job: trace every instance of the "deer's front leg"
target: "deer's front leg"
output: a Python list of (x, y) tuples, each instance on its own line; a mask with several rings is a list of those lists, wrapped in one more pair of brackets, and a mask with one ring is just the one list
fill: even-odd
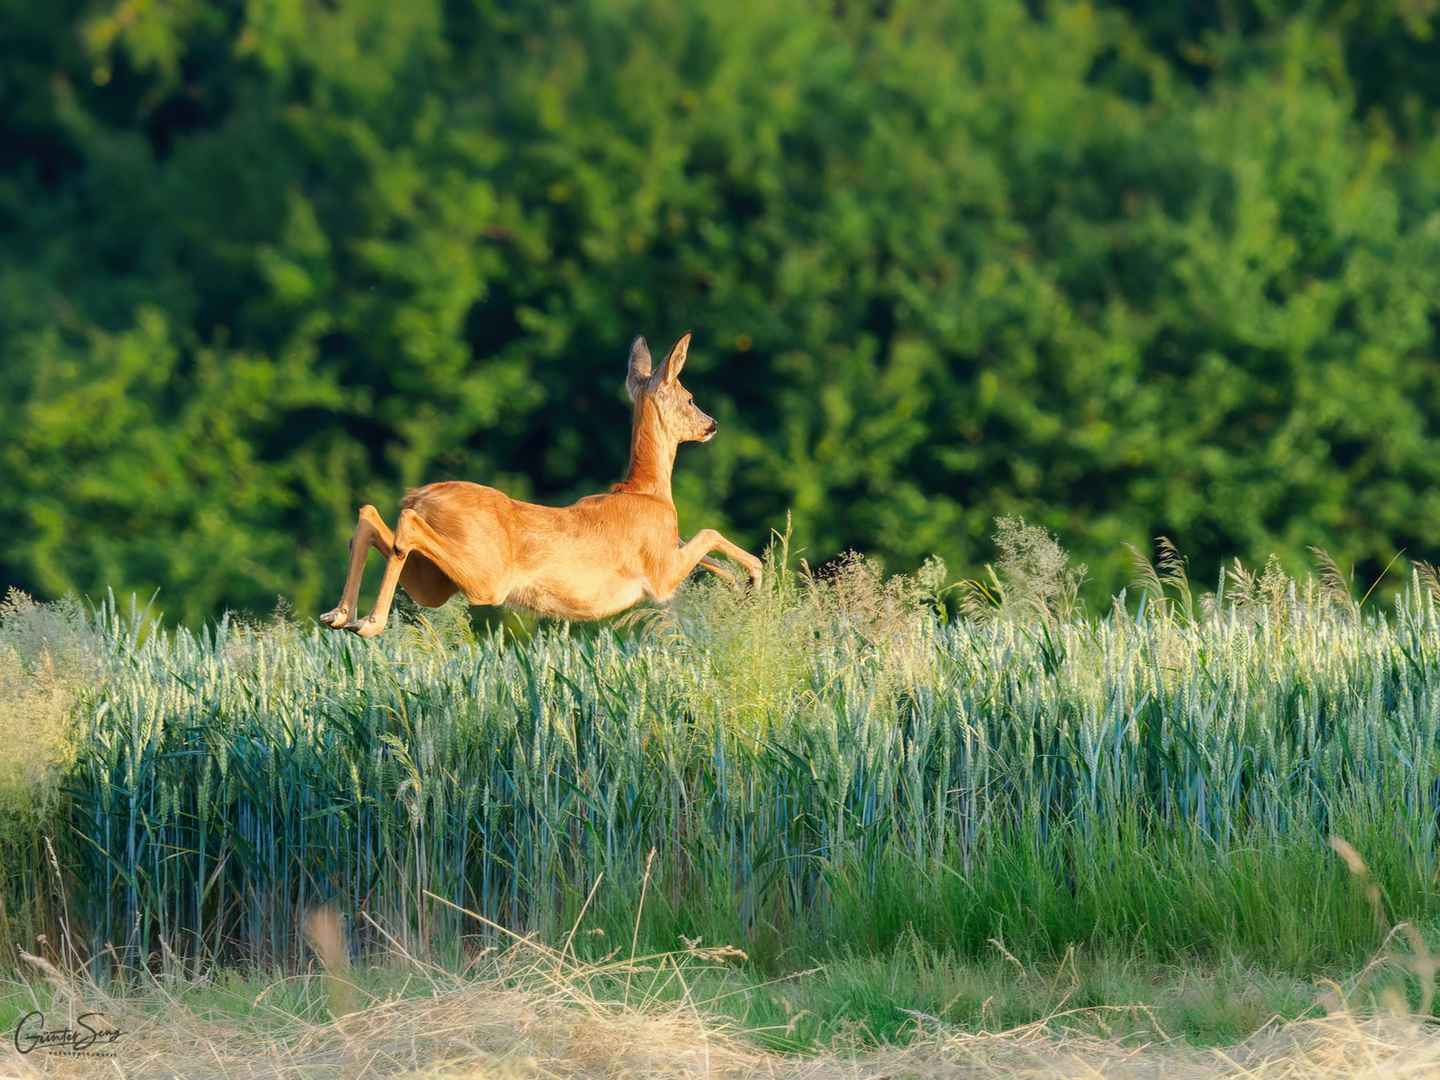
[(719, 551), (741, 564), (749, 576), (751, 587), (758, 587), (761, 582), (763, 565), (759, 559), (730, 542), (715, 530), (705, 529), (696, 534), (689, 542), (680, 547), (676, 553), (676, 564), (674, 577), (667, 585), (667, 594), (672, 591), (713, 551)]
[[(739, 547), (714, 530), (703, 530), (712, 537), (710, 551), (718, 551), (739, 563), (745, 570), (749, 578), (750, 586), (756, 589), (762, 582), (763, 563), (759, 558)], [(699, 533), (695, 539), (699, 540)]]
[[(728, 568), (707, 556), (700, 558), (697, 566), (706, 570), (720, 577), (734, 587), (738, 587), (738, 583), (735, 577)], [(677, 535), (676, 540), (677, 548), (684, 548), (684, 542)]]
[(708, 557), (702, 557), (697, 566), (720, 577), (734, 587), (738, 588), (739, 584), (734, 575), (727, 567)]

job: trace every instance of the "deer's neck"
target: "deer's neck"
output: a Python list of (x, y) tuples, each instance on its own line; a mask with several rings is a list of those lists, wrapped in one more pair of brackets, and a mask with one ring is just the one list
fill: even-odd
[(626, 478), (613, 490), (657, 495), (671, 501), (671, 481), (677, 445), (661, 427), (656, 409), (651, 403), (642, 401), (636, 408), (632, 432), (631, 452)]

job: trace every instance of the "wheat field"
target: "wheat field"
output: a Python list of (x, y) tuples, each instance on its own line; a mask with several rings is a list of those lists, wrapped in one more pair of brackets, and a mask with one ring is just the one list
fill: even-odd
[(406, 612), (382, 638), (366, 642), (281, 616), (257, 623), (226, 618), (197, 632), (164, 626), (142, 607), (37, 605), (15, 595), (0, 616), (0, 713), (13, 738), (0, 753), (0, 947), (11, 970), (26, 952), (112, 993), (159, 976), (204, 979), (228, 965), (284, 973), (314, 962), (303, 930), (307, 911), (336, 911), (345, 953), (363, 961), (402, 954), (455, 970), (517, 939), (564, 944), (572, 963), (605, 964), (686, 944), (720, 963), (779, 974), (836, 953), (877, 954), (909, 939), (962, 956), (1004, 955), (1022, 969), (1085, 949), (1121, 948), (1155, 963), (1237, 955), (1301, 977), (1356, 971), (1377, 955), (1391, 968), (1402, 1011), (1432, 1010), (1440, 767), (1440, 665), (1435, 574), (1420, 565), (1384, 611), (1355, 598), (1331, 563), (1310, 579), (1231, 567), (1212, 594), (1195, 597), (1174, 552), (1137, 564), (1137, 595), (1090, 613), (1077, 602), (1079, 575), (1045, 534), (1020, 527), (1001, 537), (998, 568), (946, 596), (940, 567), (892, 580), (858, 557), (817, 576), (773, 551), (766, 589), (752, 596), (697, 582), (672, 605), (586, 632), (562, 625), (475, 634), (462, 607)]
[[(1356, 610), (1325, 583), (1235, 572), (1201, 603), (1155, 575), (1137, 614), (1119, 600), (1101, 617), (1075, 611), (1064, 570), (1038, 568), (1034, 543), (948, 622), (935, 605), (935, 580), (887, 579), (857, 558), (826, 577), (776, 573), (760, 597), (704, 586), (620, 630), (545, 626), (526, 638), (471, 634), (460, 608), (443, 609), (370, 643), (286, 621), (167, 630), (106, 604), (94, 618), (13, 602), (4, 623), (5, 677), (24, 687), (7, 704), (37, 735), (15, 743), (3, 791), (30, 793), (29, 815), (8, 813), (4, 888), (8, 943), (45, 933), (58, 959), (103, 972), (228, 960), (282, 966), (302, 956), (301, 912), (324, 903), (346, 911), (357, 952), (389, 947), (359, 915), (368, 911), (411, 951), (495, 945), (495, 926), (550, 938), (567, 930), (599, 881), (588, 924), (622, 936), (641, 914), (641, 933), (673, 945), (677, 933), (731, 943), (762, 963), (783, 950), (843, 940), (880, 946), (910, 926), (928, 940), (973, 951), (995, 938), (1023, 957), (1083, 941), (1127, 939), (1160, 954), (1237, 946), (1295, 966), (1364, 954), (1385, 931), (1383, 910), (1422, 922), (1435, 914), (1440, 695), (1436, 600), (1418, 569), (1390, 612)], [(1340, 836), (1366, 859), (1368, 894), (1329, 847)], [(46, 746), (50, 773), (33, 759)]]

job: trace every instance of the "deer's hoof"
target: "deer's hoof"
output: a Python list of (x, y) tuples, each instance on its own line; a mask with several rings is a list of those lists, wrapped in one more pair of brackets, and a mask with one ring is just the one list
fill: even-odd
[(325, 613), (319, 616), (319, 621), (334, 629), (343, 628), (350, 620), (350, 612), (342, 606)]
[(344, 629), (351, 631), (364, 638), (371, 638), (382, 632), (384, 628), (384, 624), (376, 620), (371, 615), (364, 618), (345, 624)]

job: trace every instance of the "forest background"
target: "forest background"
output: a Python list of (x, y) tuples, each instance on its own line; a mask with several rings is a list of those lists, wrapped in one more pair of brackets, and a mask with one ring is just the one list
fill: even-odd
[(388, 515), (405, 487), (452, 477), (490, 483), (518, 497), (560, 504), (618, 480), (627, 460), (626, 345), (639, 332), (657, 349), (694, 330), (686, 383), (721, 424), (716, 441), (681, 451), (675, 489), (683, 533), (714, 526), (754, 550), (787, 523), (812, 564), (852, 547), (909, 571), (934, 552), (968, 576), (988, 557), (995, 517), (1016, 514), (1049, 527), (1089, 568), (1094, 603), (1125, 584), (1121, 545), (1168, 534), (1207, 579), (1231, 556), (1299, 567), (1316, 544), (1372, 581), (1398, 551), (1434, 561), (1440, 553), (1440, 8), (1438, 0), (1175, 0), (1171, 2), (663, 0), (0, 0), (0, 583), (43, 596), (155, 590), (167, 615), (193, 625), (228, 608), (268, 612), (280, 594), (306, 613), (335, 599), (358, 506), (372, 501)]

